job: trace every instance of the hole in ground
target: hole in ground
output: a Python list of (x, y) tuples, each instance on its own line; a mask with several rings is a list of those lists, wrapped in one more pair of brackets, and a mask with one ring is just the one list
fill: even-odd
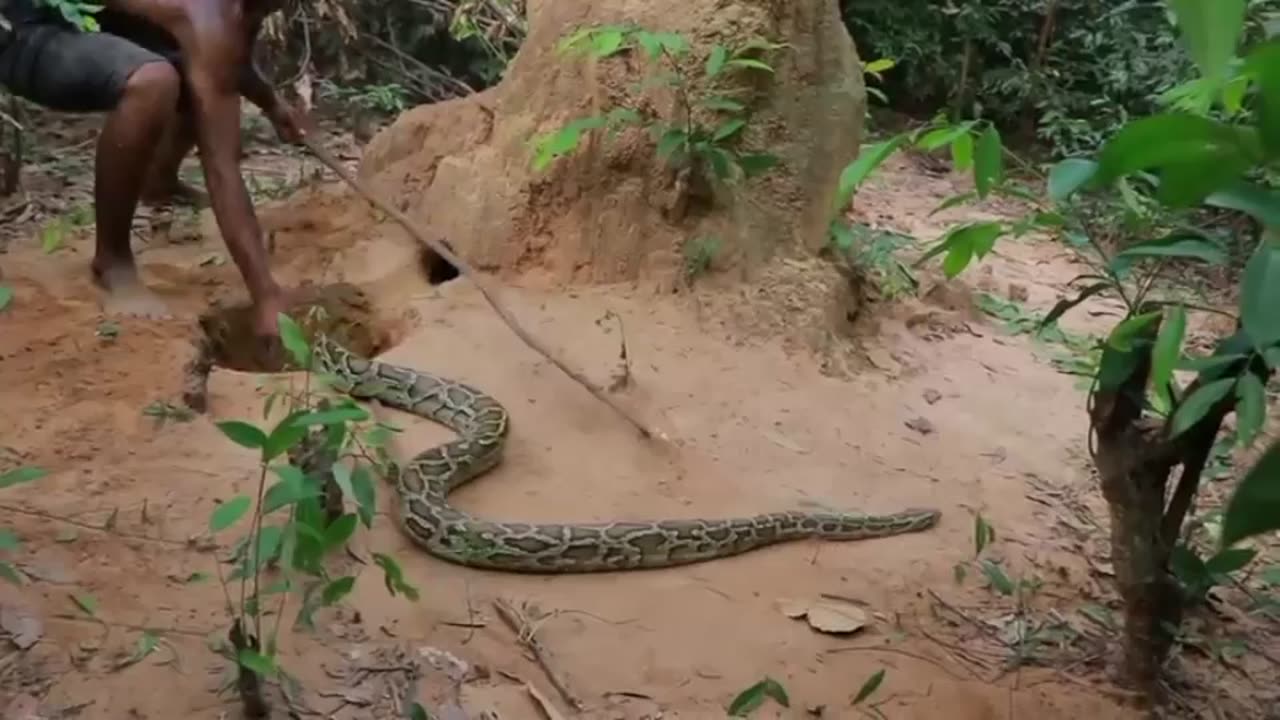
[[(422, 246), (419, 252), (418, 259), (423, 274), (431, 286), (436, 286), (457, 279), (461, 273), (457, 267), (428, 247)], [(442, 244), (453, 253), (453, 248), (451, 244), (442, 240)]]
[[(356, 286), (340, 283), (331, 285), (307, 287), (298, 290), (287, 314), (300, 325), (309, 338), (322, 331), (362, 357), (374, 357), (392, 345), (397, 334), (391, 324), (381, 318), (367, 294)], [(216, 303), (198, 319), (201, 329), (208, 340), (210, 356), (215, 367), (245, 372), (264, 373), (277, 373), (287, 369), (284, 354), (267, 357), (253, 332), (251, 307), (246, 303), (224, 306)]]

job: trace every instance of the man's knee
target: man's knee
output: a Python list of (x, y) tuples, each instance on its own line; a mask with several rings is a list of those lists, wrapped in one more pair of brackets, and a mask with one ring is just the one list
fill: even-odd
[(143, 64), (131, 73), (125, 84), (122, 102), (129, 101), (139, 102), (167, 112), (176, 109), (181, 92), (181, 78), (176, 68), (170, 62), (159, 61)]

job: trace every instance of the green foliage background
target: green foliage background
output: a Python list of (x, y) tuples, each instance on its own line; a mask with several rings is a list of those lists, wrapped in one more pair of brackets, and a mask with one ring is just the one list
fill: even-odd
[[(885, 74), (884, 88), (894, 109), (920, 116), (945, 107), (955, 119), (986, 118), (1022, 141), (1041, 140), (1057, 158), (1091, 151), (1129, 119), (1157, 111), (1161, 94), (1194, 77), (1193, 66), (1179, 43), (1166, 3), (1161, 0), (967, 0), (841, 0), (845, 20), (863, 58), (892, 57), (898, 64)], [(1280, 31), (1280, 0), (1254, 0), (1249, 3), (1249, 40)]]

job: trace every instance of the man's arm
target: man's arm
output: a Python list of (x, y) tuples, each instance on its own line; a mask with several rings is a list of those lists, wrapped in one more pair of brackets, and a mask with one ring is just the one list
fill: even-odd
[(240, 172), (240, 70), (250, 59), (245, 12), (238, 0), (108, 0), (109, 6), (147, 18), (166, 29), (177, 40), (184, 58), (195, 118), (197, 144), (215, 218), (229, 250), (246, 283), (255, 305), (256, 329), (262, 333), (276, 333), (275, 315), (284, 309), (283, 293), (271, 274), (260, 227)]

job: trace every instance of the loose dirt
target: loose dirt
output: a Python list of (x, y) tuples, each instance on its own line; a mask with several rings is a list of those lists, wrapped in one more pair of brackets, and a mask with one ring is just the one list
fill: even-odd
[[(1016, 285), (1034, 307), (1045, 308), (1075, 271), (1064, 254), (1045, 244), (1007, 243), (984, 272), (952, 284), (925, 277), (921, 297), (863, 307), (855, 329), (833, 332), (825, 352), (779, 339), (793, 293), (822, 263), (779, 260), (757, 286), (660, 296), (634, 285), (557, 289), (515, 282), (503, 292), (525, 325), (607, 387), (625, 341), (631, 381), (618, 397), (676, 440), (675, 452), (657, 453), (606, 408), (518, 342), (464, 279), (433, 286), (422, 279), (402, 238), (366, 235), (356, 200), (329, 186), (311, 186), (291, 204), (262, 204), (277, 270), (290, 285), (350, 283), (369, 307), (370, 345), (391, 361), (461, 378), (504, 401), (514, 420), (505, 464), (456, 495), (458, 504), (486, 517), (548, 521), (707, 517), (811, 506), (887, 511), (919, 505), (943, 510), (941, 525), (926, 533), (852, 543), (795, 543), (688, 568), (604, 575), (536, 577), (475, 571), (434, 560), (412, 547), (390, 520), (390, 491), (381, 487), (374, 531), (357, 535), (344, 566), (361, 577), (345, 608), (321, 613), (315, 634), (283, 633), (282, 663), (302, 684), (297, 700), (329, 718), (392, 717), (384, 691), (422, 668), (416, 695), (440, 717), (540, 718), (525, 682), (565, 712), (561, 699), (494, 610), (495, 599), (534, 604), (549, 615), (536, 625), (550, 662), (596, 718), (717, 718), (736, 693), (767, 676), (787, 687), (791, 709), (766, 705), (756, 717), (858, 717), (871, 704), (887, 718), (1138, 718), (1104, 676), (1111, 633), (1079, 612), (1111, 601), (1101, 511), (1087, 467), (1083, 393), (1026, 340), (1011, 336), (974, 307), (983, 286), (1002, 298)], [(0, 523), (24, 540), (14, 559), (30, 581), (19, 588), (0, 583), (0, 607), (42, 623), (38, 642), (22, 651), (0, 638), (0, 708), (44, 708), (29, 717), (238, 718), (234, 697), (215, 694), (228, 669), (205, 645), (227, 631), (224, 597), (216, 579), (215, 556), (202, 537), (215, 504), (255, 487), (255, 457), (221, 437), (213, 421), (262, 417), (261, 376), (229, 369), (251, 365), (228, 357), (210, 378), (207, 415), (188, 417), (179, 402), (201, 315), (216, 300), (228, 305), (244, 298), (233, 269), (205, 212), (183, 239), (142, 243), (142, 271), (176, 309), (167, 322), (103, 318), (86, 273), (91, 235), (75, 231), (54, 254), (42, 253), (37, 231), (18, 233), (0, 262), (15, 299), (0, 315), (0, 469), (28, 463), (49, 469), (48, 478), (0, 493)], [(960, 183), (899, 163), (857, 198), (858, 218), (932, 240), (955, 214), (928, 218), (928, 211)], [(862, 611), (866, 627), (847, 637), (824, 634), (782, 612), (787, 600), (825, 597)], [(1041, 583), (1023, 606), (991, 589), (974, 559), (975, 514), (997, 530), (992, 552), (1009, 576)], [(1057, 628), (1073, 662), (1015, 669), (1019, 628), (1035, 623)], [(448, 437), (446, 430), (387, 410), (377, 412), (407, 429), (394, 442), (401, 457)], [(394, 554), (422, 595), (417, 603), (388, 596), (370, 556)], [(859, 709), (850, 704), (865, 680), (883, 668), (884, 683)], [(162, 639), (154, 652), (130, 663), (145, 627)], [(281, 156), (275, 166), (295, 171), (297, 161)]]

